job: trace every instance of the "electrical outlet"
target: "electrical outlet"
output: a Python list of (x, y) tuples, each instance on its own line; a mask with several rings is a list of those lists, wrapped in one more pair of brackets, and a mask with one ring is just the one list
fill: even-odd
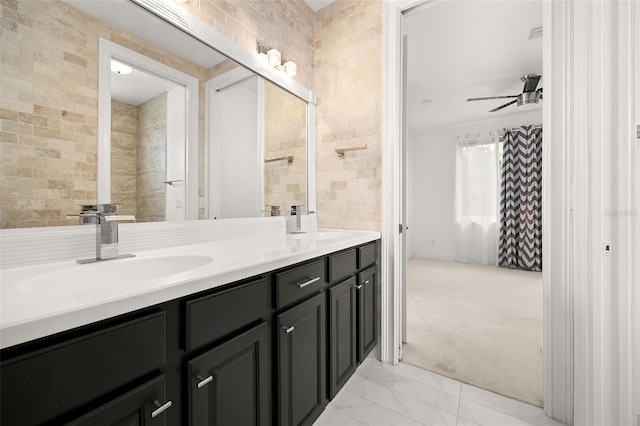
[(199, 204), (199, 208), (202, 209), (206, 208), (205, 207), (205, 197), (198, 197)]
[(603, 255), (608, 256), (610, 256), (612, 253), (612, 243), (609, 241), (604, 241), (603, 244)]
[(182, 203), (183, 205), (182, 199), (178, 199), (177, 201), (176, 199), (176, 208), (182, 208)]

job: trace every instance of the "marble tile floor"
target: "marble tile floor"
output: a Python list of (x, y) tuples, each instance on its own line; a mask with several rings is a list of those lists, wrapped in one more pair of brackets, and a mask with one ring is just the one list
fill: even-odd
[(563, 426), (563, 424), (546, 416), (541, 408), (524, 403), (403, 363), (396, 366), (384, 364), (370, 356), (358, 369), (354, 375), (315, 422), (315, 426), (385, 425), (501, 426)]

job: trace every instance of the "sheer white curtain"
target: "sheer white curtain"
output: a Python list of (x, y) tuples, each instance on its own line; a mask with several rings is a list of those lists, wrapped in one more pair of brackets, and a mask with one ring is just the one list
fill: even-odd
[(457, 139), (456, 164), (455, 208), (456, 216), (456, 244), (455, 261), (467, 263), (478, 263), (486, 265), (497, 265), (497, 242), (499, 233), (498, 212), (499, 170), (499, 133), (495, 131), (483, 137), (461, 137)]

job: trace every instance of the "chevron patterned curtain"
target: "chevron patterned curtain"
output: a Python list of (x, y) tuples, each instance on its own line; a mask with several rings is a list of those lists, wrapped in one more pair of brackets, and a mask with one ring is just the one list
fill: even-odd
[(498, 257), (499, 266), (537, 271), (542, 271), (542, 208), (541, 204), (542, 176), (542, 128), (538, 126), (523, 126), (518, 128), (507, 130), (504, 139), (501, 178), (500, 209), (500, 231)]

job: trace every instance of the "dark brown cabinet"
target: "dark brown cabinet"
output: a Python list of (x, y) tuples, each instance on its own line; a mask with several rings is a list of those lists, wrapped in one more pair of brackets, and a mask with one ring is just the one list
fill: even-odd
[(358, 331), (358, 362), (362, 362), (376, 345), (377, 341), (376, 324), (377, 324), (376, 305), (377, 299), (376, 295), (377, 281), (377, 271), (376, 266), (373, 266), (358, 274), (358, 283), (356, 287), (357, 299), (358, 323), (357, 327)]
[(164, 375), (161, 375), (112, 400), (87, 414), (65, 424), (69, 426), (163, 426), (167, 424), (165, 417), (166, 413), (172, 406), (172, 401), (166, 401)]
[(136, 380), (161, 368), (165, 363), (165, 312), (158, 312), (132, 319), (120, 321), (95, 330), (89, 329), (71, 333), (71, 337), (47, 346), (24, 349), (24, 353), (6, 358), (8, 352), (3, 350), (0, 371), (1, 388), (0, 399), (1, 425), (32, 425), (50, 421), (76, 409), (105, 395), (118, 394), (118, 389), (125, 389)]
[(352, 375), (357, 366), (356, 350), (357, 346), (357, 332), (356, 326), (357, 322), (356, 301), (356, 278), (352, 277), (328, 290), (329, 310), (329, 351), (330, 355), (329, 370), (329, 399), (333, 398)]
[(189, 406), (189, 425), (194, 426), (221, 425), (270, 425), (270, 382), (270, 330), (268, 322), (264, 322), (240, 335), (189, 361), (187, 369), (187, 379)]
[(279, 401), (278, 422), (279, 426), (287, 426), (311, 424), (322, 412), (327, 403), (326, 392), (326, 341), (325, 312), (326, 306), (324, 293), (320, 293), (308, 300), (282, 313), (277, 316), (278, 365), (278, 387)]

